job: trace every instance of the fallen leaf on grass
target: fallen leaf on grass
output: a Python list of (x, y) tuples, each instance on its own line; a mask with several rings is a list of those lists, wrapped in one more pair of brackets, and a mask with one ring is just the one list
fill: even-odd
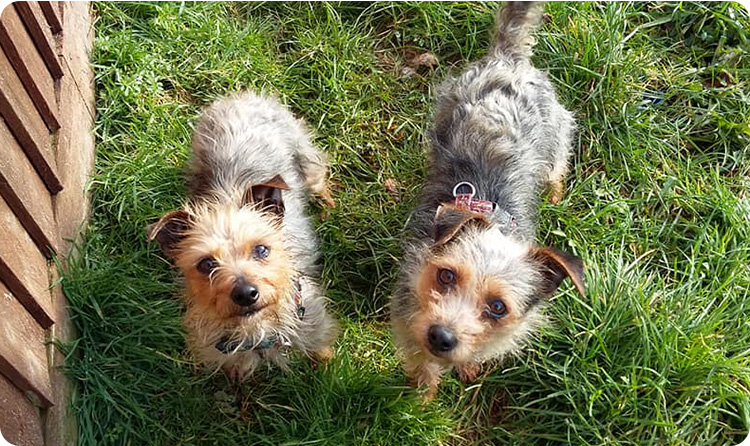
[(400, 184), (394, 179), (390, 178), (385, 180), (384, 187), (389, 194), (396, 203), (400, 202), (400, 191), (399, 193)]

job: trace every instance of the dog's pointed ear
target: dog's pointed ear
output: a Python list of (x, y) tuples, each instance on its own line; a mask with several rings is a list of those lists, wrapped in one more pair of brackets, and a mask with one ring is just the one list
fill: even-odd
[(271, 212), (279, 216), (283, 216), (285, 209), (281, 191), (290, 189), (280, 175), (277, 175), (267, 182), (250, 186), (245, 193), (242, 200), (243, 205), (257, 204), (260, 208)]
[(146, 227), (148, 241), (156, 240), (165, 254), (170, 257), (174, 257), (174, 253), (177, 245), (185, 236), (185, 232), (190, 228), (190, 220), (188, 212), (181, 210), (175, 210), (167, 213), (157, 222)]
[(448, 205), (444, 204), (439, 206), (435, 214), (433, 230), (433, 238), (435, 246), (439, 246), (444, 244), (451, 240), (459, 231), (463, 227), (468, 223), (472, 221), (478, 221), (482, 223), (488, 223), (483, 214), (470, 211), (459, 209), (452, 205)]
[(557, 289), (561, 283), (566, 277), (570, 277), (576, 289), (581, 296), (585, 297), (584, 275), (583, 277), (584, 265), (582, 259), (570, 254), (552, 247), (543, 247), (541, 248), (535, 248), (532, 252), (532, 258), (541, 265), (541, 271), (543, 279), (539, 292), (545, 297), (551, 296)]

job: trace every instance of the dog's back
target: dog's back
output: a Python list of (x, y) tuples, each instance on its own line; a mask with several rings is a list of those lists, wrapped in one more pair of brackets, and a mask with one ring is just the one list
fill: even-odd
[(266, 183), (279, 176), (288, 187), (281, 193), (285, 207), (283, 225), (287, 246), (299, 269), (307, 274), (317, 275), (318, 242), (306, 211), (310, 192), (317, 193), (326, 186), (328, 167), (324, 154), (312, 145), (310, 134), (304, 122), (296, 117), (275, 98), (251, 92), (242, 92), (218, 100), (203, 110), (194, 130), (189, 178), (189, 191), (192, 202), (211, 201), (241, 207), (249, 186)]
[(303, 124), (275, 99), (249, 92), (244, 92), (217, 101), (203, 111), (195, 129), (192, 144), (190, 191), (193, 197), (212, 195), (232, 194), (250, 184), (264, 183), (278, 174), (294, 190), (302, 187), (303, 183), (297, 164), (297, 148), (309, 139), (308, 133)]
[(510, 2), (498, 12), (494, 40), (487, 55), (467, 68), (461, 75), (446, 82), (439, 89), (431, 135), (432, 145), (430, 178), (425, 193), (431, 203), (448, 201), (454, 184), (464, 181), (473, 182), (481, 198), (492, 201), (524, 219), (530, 226), (518, 229), (531, 239), (535, 231), (537, 197), (545, 185), (566, 174), (574, 126), (573, 116), (558, 103), (554, 89), (545, 74), (533, 67), (530, 58), (534, 40), (532, 33), (541, 21), (542, 6), (531, 2)]

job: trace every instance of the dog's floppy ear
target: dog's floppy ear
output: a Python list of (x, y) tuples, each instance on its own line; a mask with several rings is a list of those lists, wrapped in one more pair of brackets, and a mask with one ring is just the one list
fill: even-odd
[(167, 213), (157, 222), (146, 227), (148, 241), (157, 240), (163, 252), (169, 257), (173, 257), (177, 245), (185, 236), (185, 232), (190, 228), (190, 221), (189, 214), (183, 210), (175, 210)]
[(539, 291), (544, 297), (549, 297), (556, 291), (560, 284), (566, 277), (570, 277), (576, 289), (581, 296), (585, 297), (584, 277), (583, 275), (584, 265), (582, 260), (575, 256), (552, 247), (544, 247), (540, 248), (535, 248), (532, 252), (532, 258), (541, 265), (541, 271), (543, 278), (543, 282)]
[(452, 205), (445, 204), (439, 206), (435, 214), (433, 230), (433, 235), (434, 245), (439, 246), (444, 244), (451, 240), (459, 231), (463, 227), (468, 223), (472, 221), (478, 221), (485, 224), (488, 222), (482, 214), (466, 210), (459, 209)]
[(282, 196), (282, 191), (291, 189), (283, 180), (280, 175), (277, 175), (267, 182), (250, 186), (245, 193), (242, 200), (242, 205), (256, 204), (262, 209), (269, 211), (279, 216), (283, 216), (285, 208)]

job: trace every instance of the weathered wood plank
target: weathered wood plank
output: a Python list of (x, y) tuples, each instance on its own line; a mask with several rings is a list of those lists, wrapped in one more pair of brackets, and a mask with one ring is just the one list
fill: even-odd
[(4, 10), (0, 22), (0, 44), (49, 129), (52, 133), (60, 127), (58, 115), (54, 82), (32, 40), (15, 9), (11, 7)]
[(62, 31), (62, 17), (60, 14), (60, 10), (56, 2), (43, 1), (40, 1), (39, 4), (50, 27), (53, 34), (56, 34)]
[(86, 55), (91, 53), (94, 32), (90, 16), (90, 5), (83, 2), (65, 2), (65, 19), (63, 68), (65, 73), (60, 82), (60, 103), (64, 105), (67, 112), (61, 116), (61, 128), (58, 133), (57, 146), (57, 172), (66, 188), (56, 195), (54, 202), (58, 229), (58, 247), (61, 253), (65, 253), (71, 246), (70, 241), (76, 239), (87, 219), (90, 208), (89, 192), (87, 186), (94, 167), (95, 140), (92, 131), (95, 111), (93, 74), (90, 63)]
[(22, 19), (45, 63), (50, 72), (55, 79), (62, 77), (63, 73), (58, 56), (54, 37), (41, 9), (38, 3), (30, 1), (17, 1), (12, 4)]
[(41, 418), (39, 411), (24, 395), (20, 390), (4, 377), (0, 375), (0, 406), (3, 412), (0, 418), (0, 430), (7, 441), (16, 446), (44, 446)]
[(4, 148), (3, 156), (0, 156), (0, 193), (21, 222), (40, 251), (46, 255), (50, 255), (57, 251), (57, 225), (55, 221), (52, 200), (44, 184), (13, 136), (4, 121), (0, 119), (0, 147)]
[(50, 135), (31, 99), (25, 91), (20, 80), (14, 71), (4, 51), (0, 51), (0, 73), (4, 73), (0, 78), (0, 113), (45, 183), (49, 191), (54, 194), (62, 190), (62, 184), (56, 172), (54, 155), (52, 151)]
[(43, 328), (47, 328), (54, 323), (53, 317), (48, 267), (46, 259), (37, 248), (17, 218), (8, 205), (4, 198), (0, 197), (0, 226), (3, 230), (3, 236), (0, 240), (0, 278), (9, 289)]
[(26, 392), (33, 392), (42, 406), (47, 407), (53, 404), (53, 395), (47, 358), (45, 342), (45, 331), (36, 322), (4, 284), (0, 281), (0, 346), (0, 371), (20, 389)]
[[(70, 29), (67, 23), (67, 13), (70, 8), (69, 1), (60, 0), (62, 1), (55, 1), (51, 2), (54, 6), (58, 12), (59, 17), (64, 29)], [(88, 8), (89, 2), (85, 2)]]
[[(76, 434), (76, 415), (68, 403), (72, 398), (74, 391), (73, 384), (67, 377), (63, 369), (66, 360), (64, 352), (55, 346), (48, 346), (48, 357), (51, 382), (52, 386), (54, 406), (47, 409), (44, 419), (45, 427), (45, 440), (48, 445), (78, 445)], [(73, 342), (77, 337), (74, 325), (70, 319), (69, 303), (61, 287), (56, 287), (53, 291), (53, 303), (56, 311), (55, 316), (56, 323), (47, 331), (48, 339), (53, 339), (57, 342), (68, 343)], [(52, 280), (56, 280), (54, 268)]]

